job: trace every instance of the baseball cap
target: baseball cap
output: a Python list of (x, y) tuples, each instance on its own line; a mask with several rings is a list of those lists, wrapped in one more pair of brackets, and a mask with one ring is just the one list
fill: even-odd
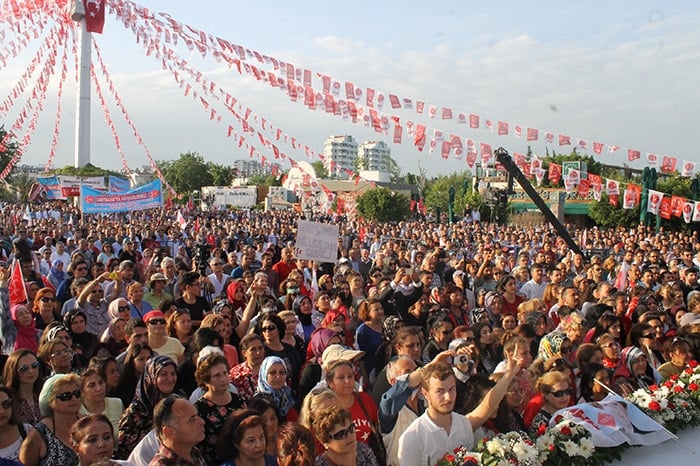
[(459, 349), (463, 347), (471, 345), (472, 343), (467, 340), (463, 338), (459, 338), (451, 341), (448, 346), (448, 350), (451, 351), (455, 352)]

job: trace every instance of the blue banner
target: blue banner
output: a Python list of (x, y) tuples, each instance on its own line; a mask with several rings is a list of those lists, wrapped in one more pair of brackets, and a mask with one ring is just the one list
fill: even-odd
[(162, 207), (163, 203), (163, 198), (161, 181), (157, 179), (150, 183), (130, 191), (121, 193), (115, 192), (104, 192), (84, 186), (81, 187), (81, 206), (82, 212), (88, 214), (121, 212), (141, 210)]
[(127, 192), (131, 189), (129, 180), (110, 175), (109, 178), (109, 188), (110, 192)]
[(49, 177), (38, 177), (37, 181), (42, 187), (46, 195), (46, 198), (50, 200), (61, 199), (65, 199), (62, 193), (61, 186), (60, 182), (57, 176), (51, 176)]

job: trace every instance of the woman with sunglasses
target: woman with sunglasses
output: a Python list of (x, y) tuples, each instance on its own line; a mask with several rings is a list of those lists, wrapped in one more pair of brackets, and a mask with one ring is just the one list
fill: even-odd
[(356, 436), (356, 429), (349, 411), (338, 406), (333, 406), (323, 410), (316, 415), (313, 422), (313, 428), (318, 439), (326, 450), (316, 458), (316, 466), (353, 466), (358, 465), (369, 466), (378, 464), (374, 454), (367, 444), (358, 442)]
[(41, 413), (44, 417), (27, 436), (22, 444), (19, 457), (21, 462), (26, 466), (48, 465), (47, 466), (78, 464), (78, 458), (72, 447), (70, 435), (72, 425), (79, 419), (79, 411), (81, 404), (81, 396), (80, 379), (77, 374), (58, 374), (48, 378), (45, 382), (39, 397)]
[(542, 435), (548, 426), (553, 413), (568, 406), (573, 389), (572, 391), (569, 377), (558, 371), (550, 371), (541, 376), (536, 383), (536, 390), (541, 394), (543, 402), (542, 407), (539, 412), (535, 415), (530, 425), (529, 434), (534, 437)]
[(293, 386), (297, 386), (299, 374), (301, 369), (301, 359), (294, 347), (282, 341), (286, 331), (285, 325), (283, 320), (273, 313), (265, 313), (257, 323), (253, 332), (263, 337), (265, 349), (265, 356), (276, 356), (282, 359), (287, 367), (289, 380), (291, 380)]
[(28, 350), (19, 350), (11, 353), (5, 364), (2, 376), (3, 383), (11, 390), (10, 398), (13, 402), (13, 413), (18, 421), (29, 423), (33, 425), (41, 419), (41, 415), (38, 402), (39, 396), (42, 386), (43, 377), (40, 377), (41, 365), (35, 354)]
[(37, 355), (40, 360), (44, 363), (51, 375), (60, 374), (68, 374), (74, 371), (72, 366), (74, 353), (71, 347), (67, 345), (64, 340), (56, 339), (47, 341), (39, 347)]
[(295, 421), (298, 417), (298, 413), (295, 407), (295, 400), (291, 389), (287, 384), (288, 371), (285, 363), (281, 358), (274, 356), (268, 356), (263, 361), (260, 368), (258, 379), (257, 393), (268, 394), (274, 402), (281, 415), (290, 421)]
[(143, 319), (147, 326), (148, 334), (148, 339), (149, 345), (156, 354), (163, 355), (171, 357), (175, 361), (182, 362), (185, 357), (185, 348), (178, 339), (168, 336), (166, 329), (166, 322), (164, 312), (157, 310), (147, 312)]
[(48, 326), (52, 322), (61, 322), (62, 320), (57, 304), (56, 293), (52, 288), (42, 288), (37, 292), (33, 302), (33, 311), (35, 315), (36, 328), (42, 330)]
[(20, 447), (24, 438), (33, 427), (31, 423), (23, 423), (16, 418), (11, 390), (5, 386), (0, 386), (0, 458), (11, 460), (18, 460)]
[(117, 458), (126, 459), (137, 444), (153, 428), (153, 411), (157, 403), (168, 395), (174, 392), (177, 381), (177, 368), (174, 360), (167, 356), (159, 355), (148, 360), (143, 373), (136, 387), (133, 401), (124, 412), (119, 422)]

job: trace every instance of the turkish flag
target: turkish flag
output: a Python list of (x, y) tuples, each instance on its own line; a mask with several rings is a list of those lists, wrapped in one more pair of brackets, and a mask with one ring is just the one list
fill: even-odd
[(10, 305), (23, 304), (28, 302), (28, 298), (19, 260), (15, 260), (12, 267), (10, 282), (8, 286), (9, 292)]
[(105, 21), (105, 2), (102, 0), (83, 0), (85, 8), (86, 15), (85, 19), (88, 32), (102, 33)]

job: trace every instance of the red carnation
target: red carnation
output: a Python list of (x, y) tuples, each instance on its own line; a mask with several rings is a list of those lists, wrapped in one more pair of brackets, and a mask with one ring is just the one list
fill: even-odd
[[(662, 385), (668, 388), (672, 388), (673, 384), (674, 383), (670, 380), (668, 380)], [(653, 388), (652, 391), (655, 391)], [(651, 387), (650, 388), (651, 390)]]
[(678, 380), (678, 375), (676, 374), (672, 374), (670, 377), (671, 380), (676, 381)]
[(697, 391), (699, 387), (697, 383), (690, 383), (688, 386), (689, 390), (692, 391)]
[(555, 450), (555, 446), (552, 444), (550, 444), (548, 448), (550, 450), (548, 451), (553, 451)]
[(694, 371), (690, 368), (686, 368), (684, 371), (684, 373), (689, 374), (687, 375), (692, 375)]
[(651, 401), (649, 405), (649, 409), (653, 411), (660, 411), (661, 407), (661, 405), (656, 401)]
[(461, 448), (462, 447), (457, 447), (452, 451), (456, 454), (459, 453), (459, 452)]
[(649, 389), (650, 391), (654, 391), (658, 390), (658, 386), (655, 384), (650, 386), (649, 385)]
[(450, 454), (445, 457), (445, 458), (447, 461), (452, 462), (456, 459), (455, 458), (453, 455)]
[(540, 424), (537, 431), (538, 432), (538, 436), (544, 435), (546, 431), (546, 424), (542, 423), (544, 424)]
[(683, 391), (683, 388), (681, 386), (677, 385), (673, 387), (673, 391), (677, 393), (679, 393)]
[(567, 426), (563, 426), (561, 430), (561, 433), (567, 436), (571, 435), (572, 433), (571, 429)]
[(696, 368), (698, 365), (699, 364), (698, 361), (694, 360), (691, 360), (688, 364), (689, 367), (692, 368)]

